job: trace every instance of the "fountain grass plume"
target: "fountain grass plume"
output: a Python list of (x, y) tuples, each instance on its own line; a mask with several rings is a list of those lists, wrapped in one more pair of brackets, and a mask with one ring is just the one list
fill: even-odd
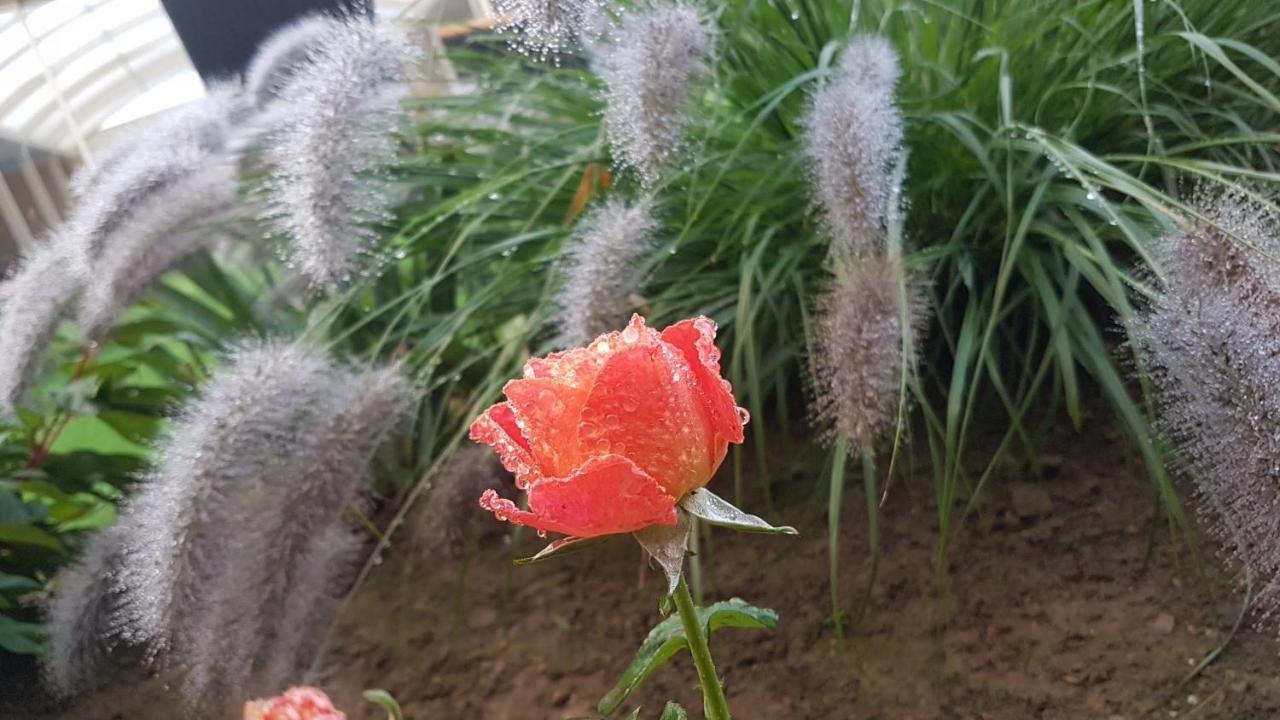
[(335, 29), (345, 24), (346, 20), (321, 13), (312, 13), (285, 24), (271, 33), (259, 46), (245, 73), (244, 85), (246, 93), (260, 109), (277, 99), (279, 92), (287, 85), (296, 69), (309, 61), (314, 48), (326, 41)]
[(378, 236), (372, 225), (390, 218), (387, 182), (381, 172), (395, 160), (397, 145), (393, 136), (404, 118), (400, 101), (408, 92), (406, 64), (416, 56), (416, 50), (400, 32), (352, 16), (337, 21), (313, 44), (306, 63), (295, 66), (291, 78), (279, 91), (280, 104), (291, 109), (294, 121), (276, 125), (264, 139), (263, 157), (271, 172), (266, 185), (267, 217), (278, 233), (289, 240), (290, 262), (317, 286), (331, 287), (347, 280), (359, 268), (361, 257)]
[(904, 274), (900, 262), (879, 254), (853, 262), (837, 262), (837, 275), (819, 301), (811, 343), (810, 367), (813, 417), (828, 441), (845, 438), (852, 453), (871, 447), (896, 422), (905, 374), (914, 366), (915, 358), (904, 354), (904, 338), (911, 337), (910, 350), (918, 349), (925, 318), (925, 303), (919, 282)]
[(494, 0), (495, 14), (499, 21), (498, 31), (512, 34), (511, 46), (519, 52), (544, 61), (550, 58), (557, 59), (564, 53), (570, 50), (585, 36), (593, 41), (610, 21), (610, 13), (618, 9), (613, 0)]
[(14, 419), (17, 408), (37, 376), (41, 360), (61, 321), (72, 313), (87, 278), (87, 264), (80, 244), (59, 233), (42, 241), (15, 265), (15, 269), (5, 284), (5, 296), (0, 307), (0, 419)]
[(250, 687), (272, 686), (286, 679), (276, 676), (287, 663), (271, 654), (273, 643), (305, 648), (306, 639), (276, 637), (279, 631), (306, 623), (297, 615), (311, 608), (306, 602), (289, 600), (297, 594), (323, 603), (346, 570), (345, 563), (333, 563), (329, 577), (317, 572), (314, 559), (337, 544), (331, 530), (343, 509), (357, 502), (368, 477), (371, 455), (415, 396), (410, 385), (397, 369), (361, 371), (340, 366), (300, 344), (269, 341), (242, 346), (177, 418), (157, 452), (155, 467), (123, 511), (119, 526), (127, 533), (124, 568), (117, 580), (122, 599), (119, 624), (127, 641), (147, 646), (158, 670), (174, 680), (190, 707), (200, 706), (220, 697), (241, 697)]
[(1213, 196), (1202, 194), (1195, 202), (1203, 219), (1167, 238), (1155, 253), (1164, 281), (1158, 294), (1132, 324), (1130, 336), (1143, 366), (1159, 392), (1159, 427), (1176, 448), (1176, 456), (1195, 483), (1209, 527), (1254, 577), (1256, 596), (1267, 617), (1280, 609), (1280, 521), (1273, 509), (1280, 504), (1280, 364), (1280, 220), (1272, 209), (1236, 191)]
[(247, 108), (238, 83), (217, 83), (210, 87), (206, 97), (166, 114), (124, 138), (106, 152), (107, 162), (97, 167), (88, 167), (77, 176), (76, 184), (79, 201), (64, 228), (63, 233), (81, 242), (88, 257), (95, 260), (136, 210), (147, 206), (151, 199), (210, 160), (213, 155), (225, 152), (237, 125), (245, 119)]
[(416, 510), (411, 532), (416, 554), (422, 557), (461, 556), (473, 534), (484, 529), (495, 529), (500, 527), (488, 521), (491, 517), (477, 505), (476, 499), (490, 489), (498, 491), (511, 486), (510, 481), (503, 481), (510, 476), (503, 468), (492, 451), (482, 445), (470, 444), (457, 448), (433, 478), (425, 502)]
[(96, 689), (111, 671), (110, 654), (122, 637), (117, 624), (120, 599), (114, 580), (120, 568), (123, 535), (118, 528), (112, 527), (94, 533), (88, 540), (77, 562), (58, 576), (53, 597), (46, 611), (49, 653), (44, 660), (44, 673), (47, 683), (60, 697), (69, 697)]
[(215, 226), (233, 208), (239, 176), (234, 159), (226, 154), (207, 154), (201, 164), (150, 195), (130, 212), (113, 234), (113, 239), (95, 261), (82, 298), (77, 323), (85, 337), (95, 341), (102, 339), (125, 310), (149, 291), (163, 275), (200, 249), (210, 248), (225, 237)]
[(803, 122), (803, 148), (809, 162), (816, 204), (820, 207), (835, 253), (859, 257), (883, 249), (884, 228), (895, 198), (894, 168), (903, 153), (903, 121), (893, 95), (900, 72), (897, 55), (891, 45), (881, 37), (863, 36), (851, 40), (832, 76), (813, 96)]
[(297, 561), (291, 584), (291, 589), (278, 613), (279, 625), (267, 629), (271, 637), (263, 644), (255, 665), (263, 669), (255, 682), (263, 689), (262, 694), (279, 692), (296, 683), (299, 672), (309, 666), (320, 648), (324, 629), (329, 624), (358, 573), (367, 551), (367, 543), (344, 522), (338, 520), (319, 530)]
[(649, 199), (630, 205), (621, 200), (611, 199), (595, 209), (584, 218), (564, 261), (562, 284), (557, 300), (559, 307), (559, 345), (566, 347), (585, 345), (602, 333), (621, 327), (634, 309), (629, 299), (639, 293), (641, 280), (641, 259), (653, 246), (652, 236), (657, 224), (653, 217)]
[(613, 156), (618, 164), (635, 172), (646, 187), (655, 184), (662, 172), (684, 149), (683, 135), (689, 120), (685, 111), (693, 83), (709, 72), (709, 61), (714, 52), (717, 34), (712, 20), (692, 5), (680, 2), (654, 4), (625, 14), (613, 43), (599, 45), (597, 63), (606, 87), (605, 123)]
[[(239, 558), (225, 569), (217, 584), (208, 588), (208, 607), (192, 650), (199, 662), (185, 678), (186, 695), (195, 702), (211, 695), (277, 693), (289, 685), (294, 675), (306, 667), (305, 650), (313, 649), (337, 599), (341, 584), (353, 576), (354, 550), (338, 536), (343, 526), (334, 527), (341, 512), (359, 508), (361, 489), (368, 486), (371, 456), (414, 398), (412, 387), (397, 367), (359, 372), (343, 369), (334, 377), (342, 386), (329, 388), (328, 410), (292, 450), (288, 487), (277, 488), (270, 502), (270, 514), (264, 511), (251, 526), (242, 526), (242, 539), (263, 550), (251, 558)], [(251, 588), (252, 604), (243, 601), (244, 588)], [(302, 636), (283, 636), (289, 629), (303, 632)], [(293, 516), (278, 520), (275, 514)]]

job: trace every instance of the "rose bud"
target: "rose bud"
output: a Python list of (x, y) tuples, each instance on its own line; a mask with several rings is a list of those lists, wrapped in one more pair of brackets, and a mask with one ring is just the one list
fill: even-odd
[(346, 715), (335, 708), (328, 696), (318, 688), (302, 686), (289, 689), (278, 697), (247, 702), (244, 708), (243, 720), (346, 720)]
[(471, 426), (471, 439), (491, 445), (528, 495), (528, 511), (488, 489), (479, 503), (501, 520), (579, 538), (633, 532), (656, 525), (677, 525), (677, 504), (708, 483), (724, 459), (730, 443), (742, 443), (747, 413), (736, 405), (729, 383), (721, 377), (714, 322), (704, 317), (681, 321), (658, 333), (637, 314), (623, 331), (603, 334), (588, 346), (527, 361), (523, 378), (508, 382), (503, 391), (507, 400), (489, 407)]

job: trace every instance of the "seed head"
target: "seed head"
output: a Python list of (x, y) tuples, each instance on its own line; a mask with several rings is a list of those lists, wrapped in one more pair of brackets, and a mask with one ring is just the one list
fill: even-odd
[(295, 662), (312, 641), (291, 634), (304, 625), (313, 636), (350, 567), (340, 514), (358, 500), (368, 478), (371, 455), (415, 395), (407, 381), (394, 370), (359, 371), (339, 366), (299, 344), (268, 342), (243, 347), (179, 416), (158, 451), (155, 468), (126, 507), (118, 525), (126, 535), (122, 567), (116, 581), (122, 600), (118, 624), (126, 641), (148, 646), (159, 668), (176, 680), (189, 704), (200, 707), (214, 698), (243, 697), (247, 690), (272, 690), (300, 669)]
[(155, 192), (136, 206), (115, 230), (111, 241), (98, 256), (84, 293), (77, 323), (86, 337), (99, 341), (128, 307), (146, 294), (164, 274), (200, 249), (211, 247), (224, 237), (212, 224), (234, 206), (238, 177), (237, 168), (231, 156), (215, 153), (206, 156), (202, 163)]
[(134, 213), (165, 201), (155, 199), (173, 184), (199, 170), (208, 162), (235, 162), (216, 157), (227, 152), (236, 124), (244, 119), (246, 107), (238, 84), (215, 84), (203, 99), (167, 114), (120, 141), (116, 147), (107, 151), (105, 163), (82, 170), (76, 182), (78, 202), (62, 231), (67, 237), (81, 243), (88, 258), (95, 260), (114, 239), (118, 230), (129, 221)]
[(81, 246), (63, 235), (57, 234), (42, 242), (25, 257), (16, 263), (16, 268), (5, 285), (5, 297), (0, 308), (0, 419), (11, 419), (37, 374), (41, 360), (61, 321), (71, 312), (80, 296), (87, 274), (86, 262)]
[(884, 226), (896, 196), (894, 167), (901, 157), (903, 145), (903, 121), (893, 95), (900, 72), (896, 53), (885, 39), (863, 36), (851, 42), (830, 80), (814, 95), (804, 121), (804, 151), (809, 161), (815, 198), (820, 207), (836, 254), (863, 256), (883, 248)]
[(610, 12), (617, 9), (610, 0), (494, 0), (494, 11), (499, 20), (498, 32), (512, 33), (512, 45), (517, 51), (543, 61), (549, 58), (558, 59), (561, 54), (570, 50), (583, 35), (593, 37), (602, 31), (611, 19)]
[(692, 6), (681, 1), (656, 4), (625, 15), (614, 43), (600, 46), (598, 60), (601, 76), (607, 86), (605, 122), (613, 155), (618, 163), (635, 171), (645, 185), (653, 185), (661, 173), (683, 150), (683, 136), (687, 123), (686, 108), (691, 87), (695, 81), (709, 72), (709, 60), (715, 50), (716, 34), (712, 21)]
[(1280, 332), (1280, 220), (1270, 209), (1235, 192), (1197, 199), (1203, 221), (1166, 239), (1157, 252), (1158, 266), (1165, 276), (1161, 292), (1131, 325), (1131, 340), (1160, 397), (1159, 427), (1176, 448), (1178, 458), (1194, 482), (1211, 528), (1255, 578), (1259, 602), (1269, 615), (1280, 608), (1280, 522), (1274, 508), (1280, 505)]
[(119, 570), (122, 553), (122, 533), (115, 527), (99, 531), (90, 537), (78, 561), (57, 577), (55, 594), (46, 614), (50, 652), (44, 662), (45, 676), (50, 686), (63, 698), (96, 689), (111, 671), (110, 655), (121, 638), (120, 630), (115, 624), (119, 619), (120, 596), (113, 582)]
[(281, 105), (291, 109), (293, 122), (275, 125), (264, 141), (263, 156), (271, 171), (267, 184), (267, 216), (279, 234), (289, 239), (291, 260), (317, 286), (332, 286), (347, 280), (360, 265), (360, 257), (378, 236), (372, 225), (390, 218), (386, 177), (378, 175), (395, 160), (396, 144), (392, 136), (403, 120), (400, 101), (408, 91), (405, 64), (415, 56), (415, 50), (399, 32), (353, 17), (331, 22), (328, 31), (317, 35), (304, 63), (294, 66), (292, 77), (278, 92)]
[(916, 358), (904, 355), (904, 333), (909, 327), (912, 351), (920, 345), (925, 305), (919, 283), (907, 279), (905, 305), (900, 290), (901, 264), (880, 254), (862, 260), (838, 265), (839, 274), (819, 302), (810, 360), (814, 418), (824, 431), (827, 439), (846, 438), (852, 452), (859, 452), (877, 441), (897, 421), (903, 380), (912, 369)]
[(585, 217), (568, 254), (563, 271), (563, 284), (558, 297), (560, 334), (559, 345), (566, 347), (584, 346), (601, 334), (622, 326), (633, 309), (628, 299), (639, 291), (641, 278), (640, 261), (652, 247), (652, 236), (656, 226), (648, 200), (631, 206), (620, 200), (610, 200)]
[(347, 21), (320, 13), (312, 13), (284, 25), (272, 32), (259, 46), (245, 73), (244, 84), (246, 93), (260, 109), (277, 99), (279, 93), (290, 81), (297, 68), (309, 62), (316, 47), (322, 44)]
[(426, 500), (415, 512), (415, 519), (412, 524), (413, 543), (424, 557), (457, 557), (463, 554), (468, 542), (479, 529), (497, 527), (477, 504), (476, 499), (489, 489), (497, 491), (504, 486), (510, 486), (509, 475), (501, 466), (493, 452), (481, 445), (473, 444), (458, 448), (432, 480)]

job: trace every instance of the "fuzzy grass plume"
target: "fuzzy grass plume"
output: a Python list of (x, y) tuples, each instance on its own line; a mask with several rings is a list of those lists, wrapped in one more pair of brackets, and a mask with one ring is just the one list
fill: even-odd
[(1158, 250), (1158, 266), (1163, 274), (1163, 289), (1133, 324), (1130, 337), (1160, 394), (1160, 426), (1195, 483), (1211, 528), (1253, 576), (1258, 599), (1268, 615), (1280, 609), (1280, 518), (1274, 510), (1280, 503), (1280, 220), (1273, 210), (1236, 192), (1198, 199), (1199, 211), (1206, 219), (1167, 239)]
[(279, 234), (289, 239), (291, 263), (316, 285), (330, 287), (348, 280), (359, 268), (361, 257), (378, 235), (370, 225), (389, 219), (387, 181), (378, 174), (395, 160), (396, 143), (393, 137), (403, 118), (400, 101), (408, 91), (406, 65), (415, 55), (414, 49), (401, 33), (354, 16), (332, 22), (328, 30), (316, 37), (305, 63), (295, 66), (290, 80), (278, 91), (281, 105), (290, 109), (292, 121), (275, 127), (265, 139), (263, 157), (271, 170), (266, 189), (269, 218)]
[(859, 257), (883, 248), (880, 241), (896, 193), (893, 172), (903, 150), (903, 121), (893, 95), (900, 72), (897, 54), (885, 39), (864, 35), (851, 41), (832, 77), (815, 93), (804, 120), (804, 151), (810, 165), (816, 202), (820, 207), (836, 253)]
[(601, 32), (601, 26), (609, 23), (610, 11), (615, 8), (613, 0), (494, 0), (494, 11), (499, 20), (498, 32), (512, 33), (512, 46), (519, 52), (544, 61), (550, 58), (558, 59), (560, 55), (573, 48), (576, 42), (585, 35), (593, 37)]
[(68, 697), (97, 688), (113, 670), (110, 656), (121, 635), (115, 624), (119, 619), (120, 596), (114, 582), (120, 569), (123, 535), (118, 528), (112, 527), (98, 532), (90, 537), (78, 561), (58, 577), (55, 594), (47, 610), (50, 652), (44, 663), (45, 676), (48, 683), (59, 696)]
[(615, 42), (600, 46), (598, 61), (601, 76), (606, 85), (605, 123), (614, 159), (622, 166), (634, 170), (645, 185), (656, 184), (661, 172), (682, 152), (684, 131), (688, 123), (685, 111), (692, 83), (709, 72), (709, 61), (715, 49), (716, 32), (711, 19), (690, 4), (676, 2), (657, 4), (626, 14), (617, 33)]
[(40, 362), (61, 321), (72, 312), (81, 293), (87, 274), (86, 261), (80, 244), (61, 234), (56, 234), (42, 242), (16, 264), (16, 269), (5, 283), (4, 296), (0, 309), (0, 419), (13, 419), (17, 408), (38, 373)]
[(630, 205), (620, 200), (609, 200), (589, 214), (584, 220), (565, 261), (562, 284), (557, 300), (559, 307), (559, 345), (567, 347), (585, 345), (600, 334), (621, 327), (633, 309), (630, 300), (640, 289), (640, 260), (652, 247), (652, 236), (656, 226), (648, 200)]
[(96, 341), (102, 338), (128, 306), (144, 296), (163, 275), (199, 249), (211, 247), (225, 236), (210, 225), (226, 214), (234, 204), (238, 179), (237, 167), (232, 158), (224, 154), (206, 154), (201, 163), (140, 203), (115, 230), (113, 240), (98, 257), (86, 285), (77, 321), (85, 337)]
[(323, 607), (333, 607), (353, 546), (342, 534), (340, 512), (358, 502), (369, 475), (370, 457), (415, 395), (408, 382), (396, 369), (362, 371), (338, 366), (299, 344), (268, 342), (241, 348), (178, 418), (159, 449), (155, 467), (126, 507), (117, 525), (124, 534), (122, 570), (115, 581), (122, 601), (117, 623), (124, 641), (148, 647), (160, 671), (177, 684), (192, 707), (223, 698), (282, 689), (319, 631)]
[[(910, 372), (916, 358), (904, 356), (904, 347), (916, 348), (923, 324), (925, 303), (918, 283), (904, 276), (900, 263), (881, 254), (857, 261), (837, 263), (837, 276), (819, 302), (810, 361), (814, 418), (829, 440), (846, 438), (853, 453), (871, 447), (897, 420), (904, 373)], [(915, 339), (909, 345), (903, 341), (908, 337)], [(905, 300), (901, 288), (906, 287)]]
[(97, 258), (134, 214), (154, 205), (153, 201), (175, 183), (197, 171), (217, 154), (226, 152), (237, 124), (244, 119), (246, 107), (237, 82), (212, 86), (206, 97), (172, 112), (121, 140), (108, 150), (104, 164), (83, 169), (73, 184), (78, 202), (62, 232), (82, 244), (88, 258)]
[(276, 100), (280, 92), (288, 83), (296, 69), (308, 62), (315, 47), (323, 43), (335, 29), (343, 25), (346, 21), (315, 12), (286, 24), (272, 32), (259, 46), (244, 75), (245, 92), (260, 108)]
[(514, 487), (506, 479), (510, 475), (497, 460), (495, 454), (486, 447), (478, 444), (469, 444), (456, 449), (432, 480), (430, 490), (424, 503), (415, 509), (415, 518), (411, 525), (411, 538), (421, 557), (435, 558), (441, 556), (458, 557), (462, 555), (472, 537), (481, 530), (498, 528), (478, 505), (477, 500), (488, 488), (501, 492), (504, 487)]

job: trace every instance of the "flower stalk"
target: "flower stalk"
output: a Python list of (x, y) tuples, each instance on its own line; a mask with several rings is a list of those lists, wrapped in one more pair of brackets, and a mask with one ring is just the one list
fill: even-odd
[(731, 716), (721, 682), (716, 671), (706, 635), (702, 632), (701, 623), (687, 584), (682, 576), (672, 597), (684, 629), (690, 652), (693, 657), (704, 699), (704, 713), (707, 720), (730, 720)]

